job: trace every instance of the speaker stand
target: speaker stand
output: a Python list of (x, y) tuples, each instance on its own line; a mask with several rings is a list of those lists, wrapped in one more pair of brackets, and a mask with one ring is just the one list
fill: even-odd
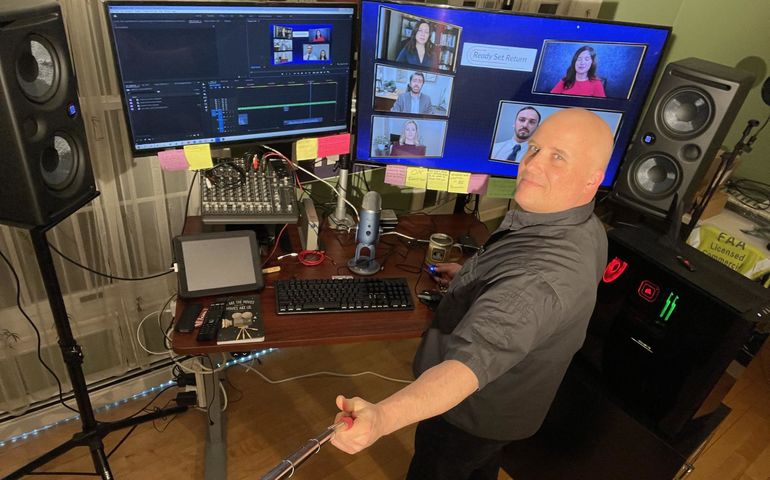
[[(113, 431), (133, 426), (187, 410), (187, 406), (178, 406), (115, 422), (100, 422), (96, 420), (90, 399), (84, 373), (82, 368), (83, 353), (73, 336), (52, 257), (46, 237), (46, 232), (52, 225), (34, 228), (30, 232), (33, 246), (50, 305), (59, 340), (58, 341), (71, 383), (80, 416), (82, 430), (74, 435), (71, 439), (56, 447), (5, 477), (5, 480), (16, 479), (28, 474), (32, 474), (40, 466), (44, 465), (75, 447), (89, 447), (96, 474), (105, 480), (113, 480), (113, 476), (104, 449), (103, 438)], [(82, 475), (95, 475), (92, 473), (82, 473)]]

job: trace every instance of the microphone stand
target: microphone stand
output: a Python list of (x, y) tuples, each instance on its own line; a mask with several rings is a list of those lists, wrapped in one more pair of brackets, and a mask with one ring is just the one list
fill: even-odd
[(350, 154), (341, 154), (339, 158), (339, 177), (336, 207), (334, 213), (328, 217), (328, 223), (331, 228), (339, 230), (348, 230), (356, 225), (351, 215), (346, 212), (346, 206), (347, 190), (349, 182), (349, 173), (353, 166), (353, 162), (351, 158)]
[(751, 147), (745, 142), (753, 128), (759, 125), (759, 121), (751, 119), (748, 123), (737, 143), (730, 152), (723, 153), (720, 158), (720, 164), (715, 174), (712, 178), (700, 200), (695, 203), (692, 208), (690, 221), (683, 231), (683, 238), (687, 239), (692, 231), (696, 226), (707, 205), (724, 180), (727, 174), (733, 167), (738, 157), (742, 154), (744, 150), (749, 151)]

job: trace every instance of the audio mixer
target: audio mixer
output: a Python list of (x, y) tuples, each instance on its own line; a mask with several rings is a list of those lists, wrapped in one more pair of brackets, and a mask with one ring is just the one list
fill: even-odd
[(201, 178), (201, 212), (203, 223), (208, 224), (267, 224), (296, 223), (298, 219), (298, 211), (293, 172), (291, 167), (286, 160), (277, 158), (261, 161), (256, 169), (252, 168), (251, 162), (241, 157), (214, 160), (214, 167), (206, 172)]

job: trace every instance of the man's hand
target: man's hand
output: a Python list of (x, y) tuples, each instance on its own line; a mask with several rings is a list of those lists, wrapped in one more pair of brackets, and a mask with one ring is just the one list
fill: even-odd
[(356, 453), (370, 446), (386, 433), (382, 431), (382, 413), (381, 408), (358, 397), (350, 398), (339, 395), (336, 399), (336, 406), (342, 410), (335, 418), (335, 423), (340, 421), (342, 417), (352, 417), (354, 421), (351, 427), (347, 429), (341, 428), (337, 430), (331, 440), (332, 444), (339, 449), (350, 454)]
[(456, 275), (462, 267), (459, 263), (436, 263), (435, 266), (435, 273), (432, 277), (439, 285), (443, 286), (447, 286)]

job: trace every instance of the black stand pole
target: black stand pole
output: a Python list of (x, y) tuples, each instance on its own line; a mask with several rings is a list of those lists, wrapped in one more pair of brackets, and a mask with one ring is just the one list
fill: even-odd
[(753, 128), (760, 124), (758, 121), (753, 119), (748, 122), (747, 126), (744, 130), (741, 137), (732, 150), (721, 155), (720, 162), (716, 172), (712, 178), (703, 195), (699, 202), (693, 206), (691, 213), (691, 219), (684, 231), (684, 238), (687, 239), (696, 226), (706, 207), (714, 194), (722, 184), (726, 175), (733, 166), (736, 160), (748, 146), (750, 152), (750, 145), (744, 143)]
[[(44, 454), (5, 477), (6, 480), (15, 479), (34, 472), (37, 468), (47, 463), (75, 447), (87, 446), (90, 451), (96, 474), (106, 480), (113, 479), (102, 440), (105, 436), (114, 431), (185, 411), (187, 406), (178, 406), (115, 422), (98, 422), (95, 417), (82, 367), (83, 359), (82, 351), (73, 336), (52, 257), (50, 252), (45, 233), (51, 226), (33, 228), (30, 232), (33, 246), (52, 312), (64, 361), (67, 367), (83, 430), (75, 434), (73, 438)], [(82, 475), (94, 475), (89, 472)]]

